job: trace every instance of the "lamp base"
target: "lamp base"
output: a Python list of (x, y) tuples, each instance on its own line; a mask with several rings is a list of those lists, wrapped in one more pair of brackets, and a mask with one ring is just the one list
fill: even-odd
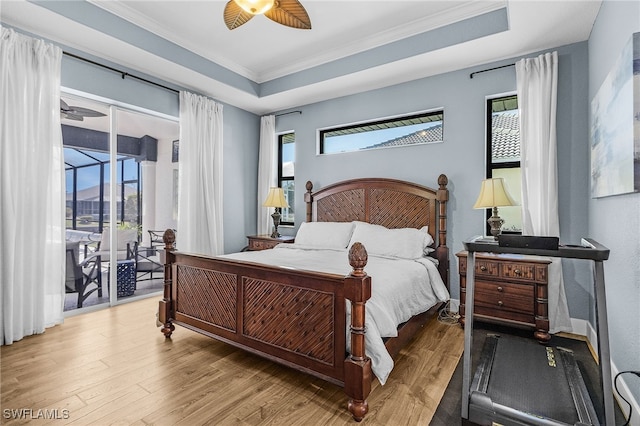
[(281, 236), (278, 232), (278, 228), (280, 221), (281, 215), (277, 208), (276, 207), (276, 211), (271, 215), (273, 220), (274, 225), (274, 229), (271, 235), (271, 238), (277, 238)]
[(504, 223), (504, 220), (498, 216), (498, 207), (493, 207), (492, 215), (487, 221), (490, 226), (490, 232), (496, 241), (501, 233), (501, 228)]

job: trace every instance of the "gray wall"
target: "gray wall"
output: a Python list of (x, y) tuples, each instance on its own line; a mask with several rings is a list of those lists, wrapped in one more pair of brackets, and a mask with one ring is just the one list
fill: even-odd
[[(448, 242), (451, 252), (451, 292), (453, 298), (459, 299), (459, 282), (454, 254), (463, 249), (462, 240), (484, 233), (483, 211), (472, 209), (485, 173), (485, 97), (516, 91), (515, 68), (510, 67), (469, 77), (470, 72), (514, 62), (518, 57), (507, 61), (431, 77), (395, 86), (300, 107), (302, 113), (277, 117), (276, 128), (278, 132), (294, 130), (296, 134), (296, 199), (297, 222), (304, 220), (304, 184), (310, 179), (316, 188), (344, 179), (371, 176), (398, 178), (437, 188), (437, 176), (444, 172), (449, 178), (450, 199), (449, 203)], [(575, 242), (586, 236), (587, 226), (588, 160), (587, 141), (587, 42), (558, 47), (559, 59), (558, 134), (560, 221), (562, 241)], [(444, 143), (318, 156), (316, 152), (318, 128), (420, 111), (443, 106), (445, 112)], [(574, 281), (582, 273), (579, 268), (569, 267), (565, 278), (571, 317), (589, 319), (589, 293)]]
[[(610, 259), (605, 263), (605, 276), (607, 288), (607, 303), (609, 315), (610, 344), (613, 362), (617, 370), (631, 370), (640, 371), (640, 193), (636, 193), (589, 200), (589, 234), (611, 249)], [(633, 33), (640, 31), (640, 2), (616, 1), (604, 1), (594, 26), (589, 42), (589, 100), (592, 100), (617, 59), (623, 47), (630, 39)], [(636, 402), (640, 402), (640, 379), (633, 376), (624, 376)], [(633, 416), (637, 425), (639, 415), (634, 409)]]

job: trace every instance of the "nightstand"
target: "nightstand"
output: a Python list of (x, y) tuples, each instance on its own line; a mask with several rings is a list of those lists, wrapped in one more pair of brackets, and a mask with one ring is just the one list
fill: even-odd
[(295, 238), (296, 237), (290, 236), (281, 236), (273, 239), (270, 235), (264, 234), (266, 235), (259, 235), (247, 236), (248, 240), (248, 245), (247, 250), (252, 251), (256, 251), (261, 250), (270, 249), (281, 243), (293, 243)]
[[(542, 343), (550, 341), (548, 311), (548, 266), (552, 261), (548, 258), (535, 256), (504, 254), (477, 253), (475, 264), (474, 318), (486, 321), (521, 327), (530, 327), (534, 329), (534, 337)], [(460, 323), (464, 325), (466, 291), (467, 251), (457, 252), (460, 278)]]

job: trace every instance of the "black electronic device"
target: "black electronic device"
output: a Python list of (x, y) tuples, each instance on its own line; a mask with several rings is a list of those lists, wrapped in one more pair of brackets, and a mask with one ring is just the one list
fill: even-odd
[(506, 234), (502, 234), (498, 236), (498, 245), (501, 247), (524, 248), (533, 249), (554, 250), (558, 250), (559, 244), (559, 237), (539, 236), (516, 235)]
[(580, 371), (571, 351), (560, 347), (544, 346), (529, 339), (510, 336), (488, 335), (485, 341), (478, 366), (470, 389), (469, 418), (466, 424), (515, 426), (528, 425), (555, 425), (559, 426), (576, 425), (584, 426), (600, 424)]

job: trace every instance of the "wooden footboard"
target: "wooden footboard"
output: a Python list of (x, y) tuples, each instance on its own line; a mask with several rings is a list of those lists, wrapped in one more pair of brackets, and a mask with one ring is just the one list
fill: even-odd
[[(366, 252), (361, 244), (354, 244), (349, 256), (353, 270), (348, 277), (321, 273), (293, 270), (240, 261), (174, 252), (172, 230), (165, 232), (165, 272), (164, 297), (159, 306), (159, 319), (163, 324), (162, 331), (168, 339), (177, 324), (280, 363), (344, 387), (349, 399), (349, 409), (356, 420), (361, 420), (367, 412), (366, 398), (370, 392), (372, 377), (370, 360), (364, 354), (364, 330), (365, 303), (371, 294), (371, 281), (363, 270), (367, 260)], [(351, 302), (351, 356), (346, 351), (345, 298)]]

